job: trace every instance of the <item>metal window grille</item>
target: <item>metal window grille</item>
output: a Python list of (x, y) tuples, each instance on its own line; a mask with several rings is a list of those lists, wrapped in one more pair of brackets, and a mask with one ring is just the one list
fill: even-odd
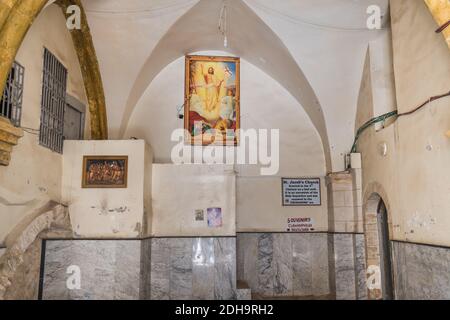
[(13, 125), (20, 126), (22, 106), (23, 91), (24, 77), (24, 67), (18, 63), (14, 62), (6, 82), (4, 91), (0, 101), (0, 115), (9, 119)]
[(40, 144), (58, 153), (62, 153), (63, 149), (63, 139), (64, 115), (66, 91), (67, 77), (67, 70), (57, 58), (49, 51), (46, 48), (44, 54), (43, 84), (41, 108), (41, 113), (40, 136), (39, 135)]

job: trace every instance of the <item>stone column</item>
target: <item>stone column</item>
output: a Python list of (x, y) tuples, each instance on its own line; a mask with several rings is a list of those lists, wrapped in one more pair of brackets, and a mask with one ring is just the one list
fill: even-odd
[(347, 171), (329, 174), (327, 178), (327, 183), (329, 219), (329, 225), (330, 233), (329, 240), (330, 252), (334, 253), (330, 260), (330, 276), (331, 286), (335, 291), (337, 299), (343, 300), (366, 299), (367, 293), (365, 279), (365, 253), (363, 228), (362, 205), (362, 189), (361, 159), (360, 154), (351, 154), (351, 167)]

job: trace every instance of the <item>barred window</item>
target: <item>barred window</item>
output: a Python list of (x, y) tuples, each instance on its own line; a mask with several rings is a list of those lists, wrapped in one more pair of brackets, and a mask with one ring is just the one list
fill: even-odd
[(62, 64), (49, 50), (45, 49), (44, 56), (43, 81), (41, 108), (41, 115), (40, 134), (39, 138), (40, 144), (58, 153), (62, 153), (63, 149), (64, 112), (65, 106), (66, 89), (67, 81), (67, 70)]
[(23, 89), (24, 79), (24, 67), (18, 63), (14, 62), (6, 82), (4, 91), (1, 97), (0, 102), (0, 116), (10, 119), (11, 123), (16, 126), (20, 126), (22, 106)]

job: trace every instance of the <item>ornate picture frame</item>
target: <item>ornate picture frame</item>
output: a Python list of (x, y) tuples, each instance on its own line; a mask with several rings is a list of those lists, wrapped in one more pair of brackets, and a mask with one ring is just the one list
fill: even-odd
[(83, 156), (82, 188), (127, 188), (128, 178), (128, 156)]
[(190, 134), (186, 138), (186, 143), (193, 145), (216, 145), (221, 146), (230, 145), (237, 146), (239, 142), (240, 116), (240, 58), (235, 57), (209, 56), (186, 56), (185, 77), (185, 96), (184, 129)]

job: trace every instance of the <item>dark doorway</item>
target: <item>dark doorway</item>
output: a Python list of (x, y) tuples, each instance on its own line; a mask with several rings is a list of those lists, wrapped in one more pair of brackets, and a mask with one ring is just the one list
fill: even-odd
[(382, 291), (382, 296), (383, 300), (393, 300), (394, 298), (393, 282), (392, 271), (392, 263), (391, 244), (389, 238), (389, 232), (388, 215), (386, 207), (384, 202), (381, 199), (378, 206), (377, 215), (377, 220), (379, 240), (380, 256), (381, 279)]
[(71, 96), (67, 95), (64, 113), (64, 140), (82, 140), (84, 137), (84, 115), (85, 107), (77, 100)]

